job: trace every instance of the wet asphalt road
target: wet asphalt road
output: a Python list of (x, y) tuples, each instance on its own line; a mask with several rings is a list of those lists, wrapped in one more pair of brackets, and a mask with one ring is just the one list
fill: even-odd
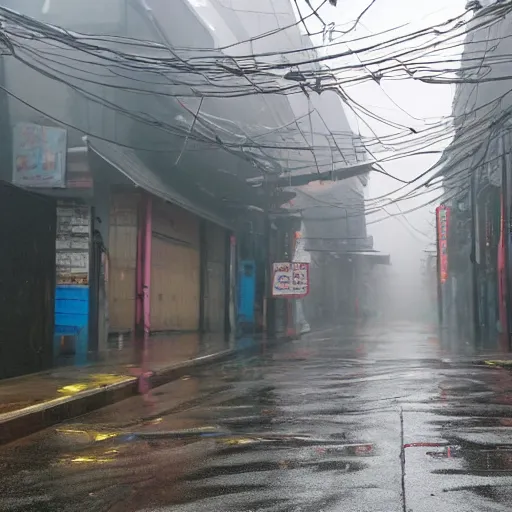
[(303, 341), (283, 344), (259, 355), (245, 355), (154, 390), (151, 399), (134, 398), (0, 448), (0, 511), (99, 511), (122, 512), (143, 511), (296, 512), (501, 511), (512, 511), (512, 371), (442, 361), (436, 343), (425, 329), (403, 324), (390, 327), (364, 327), (352, 332), (345, 329), (311, 336)]

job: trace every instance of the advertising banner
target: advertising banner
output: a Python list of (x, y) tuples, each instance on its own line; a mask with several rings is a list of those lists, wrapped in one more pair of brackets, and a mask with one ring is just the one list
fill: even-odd
[(448, 277), (448, 240), (449, 218), (450, 211), (449, 208), (443, 205), (438, 207), (436, 210), (438, 233), (438, 241), (440, 281), (443, 285), (447, 281)]
[(28, 123), (18, 123), (13, 130), (13, 184), (25, 187), (50, 188), (66, 188), (65, 177), (67, 146), (67, 134), (66, 130), (59, 128), (42, 126)]
[(309, 292), (309, 263), (295, 262), (273, 263), (272, 284), (272, 296), (284, 298), (301, 298), (307, 296)]

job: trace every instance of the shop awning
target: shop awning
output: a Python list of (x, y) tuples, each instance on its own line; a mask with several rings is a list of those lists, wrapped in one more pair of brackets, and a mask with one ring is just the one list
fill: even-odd
[(363, 258), (370, 263), (372, 264), (391, 265), (390, 259), (390, 255), (376, 251), (350, 251), (345, 253), (359, 258)]
[(134, 185), (143, 189), (153, 195), (178, 206), (202, 218), (229, 229), (232, 227), (228, 221), (214, 212), (197, 205), (174, 189), (161, 178), (158, 174), (154, 172), (141, 160), (133, 149), (127, 148), (92, 137), (85, 137), (84, 139), (87, 144), (88, 148), (129, 179)]
[(337, 169), (315, 173), (291, 174), (280, 175), (277, 179), (277, 184), (283, 187), (292, 186), (294, 187), (303, 186), (315, 181), (338, 181), (358, 176), (363, 176), (369, 173), (373, 170), (372, 162), (365, 162), (343, 167)]
[(338, 181), (358, 176), (363, 178), (373, 170), (373, 166), (372, 162), (365, 162), (346, 166), (337, 169), (320, 172), (289, 173), (278, 175), (269, 175), (265, 178), (263, 176), (248, 178), (247, 182), (253, 184), (261, 183), (266, 180), (281, 187), (296, 187), (303, 186), (316, 181)]

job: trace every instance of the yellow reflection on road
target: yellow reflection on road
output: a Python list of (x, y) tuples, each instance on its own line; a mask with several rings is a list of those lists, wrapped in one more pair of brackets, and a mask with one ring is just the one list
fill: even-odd
[(100, 442), (118, 436), (120, 432), (102, 432), (91, 430), (82, 429), (62, 428), (58, 428), (56, 432), (66, 435), (85, 438), (90, 441)]
[(491, 366), (511, 367), (512, 367), (512, 360), (489, 360), (485, 361), (485, 364)]
[(71, 460), (72, 463), (105, 463), (114, 461), (115, 459), (111, 457), (109, 458), (105, 457), (87, 456), (83, 456), (79, 457), (76, 457), (72, 459)]
[(73, 395), (88, 389), (88, 384), (82, 383), (76, 383), (78, 384), (73, 384), (62, 387), (58, 389), (58, 392), (64, 394), (69, 395)]
[(57, 389), (59, 393), (71, 396), (89, 389), (94, 389), (120, 383), (128, 379), (134, 378), (128, 376), (112, 374), (93, 374), (89, 376), (89, 381), (70, 384)]
[(100, 442), (101, 441), (115, 437), (119, 434), (115, 433), (96, 433), (93, 435), (94, 441)]

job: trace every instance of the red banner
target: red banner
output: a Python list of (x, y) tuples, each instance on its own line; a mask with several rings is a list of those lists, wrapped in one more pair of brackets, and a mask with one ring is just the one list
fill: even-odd
[(448, 235), (450, 212), (449, 208), (443, 205), (436, 208), (438, 236), (438, 247), (439, 261), (440, 281), (443, 285), (447, 281), (448, 275)]

